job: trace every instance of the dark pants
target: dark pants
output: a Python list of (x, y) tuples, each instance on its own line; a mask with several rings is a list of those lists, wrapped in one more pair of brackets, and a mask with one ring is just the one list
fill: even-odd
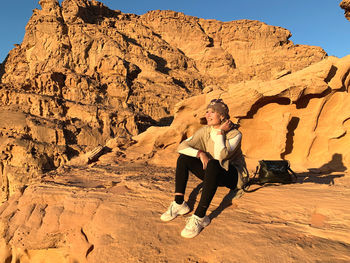
[(204, 216), (216, 192), (218, 186), (225, 186), (231, 189), (235, 189), (237, 185), (238, 178), (238, 174), (236, 168), (230, 164), (228, 172), (223, 168), (222, 168), (218, 160), (212, 159), (208, 161), (207, 168), (203, 171), (203, 166), (201, 160), (195, 157), (191, 157), (186, 155), (180, 154), (180, 155), (177, 161), (176, 173), (175, 182), (175, 193), (180, 193), (184, 194), (185, 192), (189, 174), (189, 170), (197, 177), (203, 181), (203, 185), (202, 194), (197, 208), (195, 214), (200, 217)]

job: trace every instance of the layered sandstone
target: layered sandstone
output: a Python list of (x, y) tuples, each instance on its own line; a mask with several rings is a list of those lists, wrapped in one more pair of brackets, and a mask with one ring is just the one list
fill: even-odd
[(113, 138), (120, 141), (117, 146), (129, 145), (132, 136), (136, 135), (153, 125), (162, 126), (170, 124), (173, 118), (175, 104), (186, 98), (200, 94), (205, 87), (220, 87), (226, 90), (231, 86), (246, 81), (268, 81), (300, 70), (327, 57), (320, 47), (294, 45), (289, 39), (291, 34), (288, 30), (255, 21), (244, 20), (228, 22), (201, 19), (170, 11), (153, 11), (141, 16), (123, 13), (117, 10), (112, 10), (97, 1), (77, 0), (64, 0), (60, 6), (57, 0), (40, 0), (41, 10), (35, 10), (27, 25), (23, 42), (15, 47), (1, 66), (0, 102), (2, 110), (0, 116), (2, 120), (1, 133), (1, 183), (4, 200), (16, 190), (38, 177), (37, 175), (60, 166), (81, 153), (89, 151)]
[[(51, 262), (260, 262), (349, 262), (349, 177), (347, 171), (350, 161), (349, 113), (350, 57), (339, 58), (327, 57), (322, 48), (296, 45), (289, 41), (291, 34), (288, 30), (249, 20), (226, 22), (200, 19), (171, 11), (152, 11), (141, 16), (111, 10), (97, 1), (77, 0), (64, 0), (60, 6), (57, 0), (40, 0), (42, 10), (35, 10), (27, 26), (23, 43), (15, 47), (0, 67), (0, 162), (1, 187), (3, 203), (0, 208), (0, 262)], [(297, 184), (262, 188), (250, 195), (219, 188), (208, 213), (212, 222), (195, 240), (183, 240), (179, 234), (186, 223), (182, 217), (166, 224), (159, 220), (160, 214), (166, 210), (171, 198), (174, 181), (175, 149), (180, 141), (190, 136), (200, 125), (199, 120), (205, 112), (205, 105), (213, 98), (222, 97), (229, 106), (232, 119), (240, 124), (243, 135), (242, 147), (250, 170), (254, 170), (258, 159), (288, 159), (298, 174)], [(186, 198), (192, 210), (199, 197), (200, 182), (191, 177)], [(343, 0), (341, 7), (348, 12), (348, 1)]]
[[(242, 148), (251, 171), (255, 169), (256, 162), (261, 159), (288, 159), (297, 171), (305, 171), (309, 170), (317, 173), (344, 172), (350, 164), (350, 153), (347, 146), (350, 142), (348, 122), (350, 118), (348, 89), (350, 85), (350, 55), (341, 59), (330, 57), (316, 64), (292, 74), (287, 75), (278, 79), (264, 82), (250, 81), (231, 85), (227, 90), (213, 89), (208, 89), (206, 93), (193, 97), (178, 104), (176, 108), (175, 118), (171, 126), (161, 129), (153, 128), (134, 138), (139, 142), (127, 150), (133, 152), (145, 150), (151, 152), (157, 150), (152, 162), (159, 164), (164, 164), (176, 158), (176, 147), (180, 141), (191, 136), (196, 129), (200, 127), (199, 120), (204, 115), (206, 106), (211, 99), (219, 97), (229, 104), (231, 118), (240, 124), (240, 129), (243, 134)], [(151, 145), (147, 149), (144, 145)]]
[[(350, 237), (349, 180), (340, 173), (334, 173), (326, 177), (313, 174), (299, 175), (298, 184), (262, 188), (253, 193), (244, 195), (238, 199), (227, 188), (219, 187), (207, 214), (213, 220), (196, 238), (188, 240), (181, 237), (180, 233), (186, 222), (186, 217), (180, 217), (170, 222), (164, 223), (159, 218), (171, 201), (174, 182), (174, 170), (140, 163), (116, 163), (108, 153), (93, 166), (63, 167), (47, 174), (41, 181), (15, 194), (0, 207), (0, 262), (40, 263), (44, 262), (57, 263), (104, 263), (119, 262), (123, 263), (150, 262), (200, 262), (204, 263), (265, 262), (349, 262)], [(191, 208), (195, 207), (200, 197), (200, 181), (190, 176), (186, 198)]]

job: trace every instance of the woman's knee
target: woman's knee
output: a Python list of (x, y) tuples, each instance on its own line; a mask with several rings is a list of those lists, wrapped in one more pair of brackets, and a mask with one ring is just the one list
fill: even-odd
[(205, 171), (205, 180), (212, 182), (217, 182), (220, 175), (221, 170), (221, 167), (218, 161), (216, 160), (210, 160), (207, 165), (207, 167)]
[(190, 157), (183, 154), (180, 154), (177, 160), (177, 165), (187, 163), (188, 161), (188, 157)]
[(207, 164), (207, 168), (205, 169), (212, 171), (219, 170), (221, 167), (219, 161), (214, 159), (210, 159), (212, 160), (209, 160)]
[(197, 161), (197, 158), (196, 158), (182, 154), (180, 154), (177, 160), (177, 168), (182, 168), (191, 169), (189, 168), (193, 166), (193, 163)]

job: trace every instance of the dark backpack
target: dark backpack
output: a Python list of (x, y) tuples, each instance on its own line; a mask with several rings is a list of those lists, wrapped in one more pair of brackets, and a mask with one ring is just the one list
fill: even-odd
[[(285, 160), (260, 160), (253, 178), (251, 178), (244, 184), (243, 189), (246, 192), (253, 192), (257, 190), (267, 184), (273, 184), (278, 183), (283, 184), (287, 184), (296, 182), (297, 176), (290, 167), (289, 161)], [(251, 185), (260, 185), (260, 187), (252, 190), (248, 190)]]

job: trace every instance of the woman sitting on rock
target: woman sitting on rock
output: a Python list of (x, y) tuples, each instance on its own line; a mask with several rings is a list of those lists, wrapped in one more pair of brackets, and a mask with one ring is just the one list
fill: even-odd
[(197, 208), (192, 216), (188, 218), (186, 226), (181, 232), (181, 236), (187, 238), (192, 238), (199, 234), (201, 230), (209, 224), (210, 220), (206, 213), (209, 206), (216, 192), (218, 186), (225, 186), (231, 189), (241, 188), (243, 184), (242, 179), (243, 173), (246, 171), (245, 164), (241, 149), (241, 134), (229, 119), (229, 110), (226, 104), (220, 99), (213, 99), (208, 106), (205, 117), (208, 124), (195, 132), (193, 136), (182, 142), (179, 146), (178, 151), (180, 154), (177, 161), (175, 180), (175, 197), (168, 209), (161, 217), (161, 221), (170, 221), (178, 216), (188, 213), (190, 209), (184, 200), (184, 196), (189, 174), (189, 171), (203, 181), (203, 187), (201, 197)]

